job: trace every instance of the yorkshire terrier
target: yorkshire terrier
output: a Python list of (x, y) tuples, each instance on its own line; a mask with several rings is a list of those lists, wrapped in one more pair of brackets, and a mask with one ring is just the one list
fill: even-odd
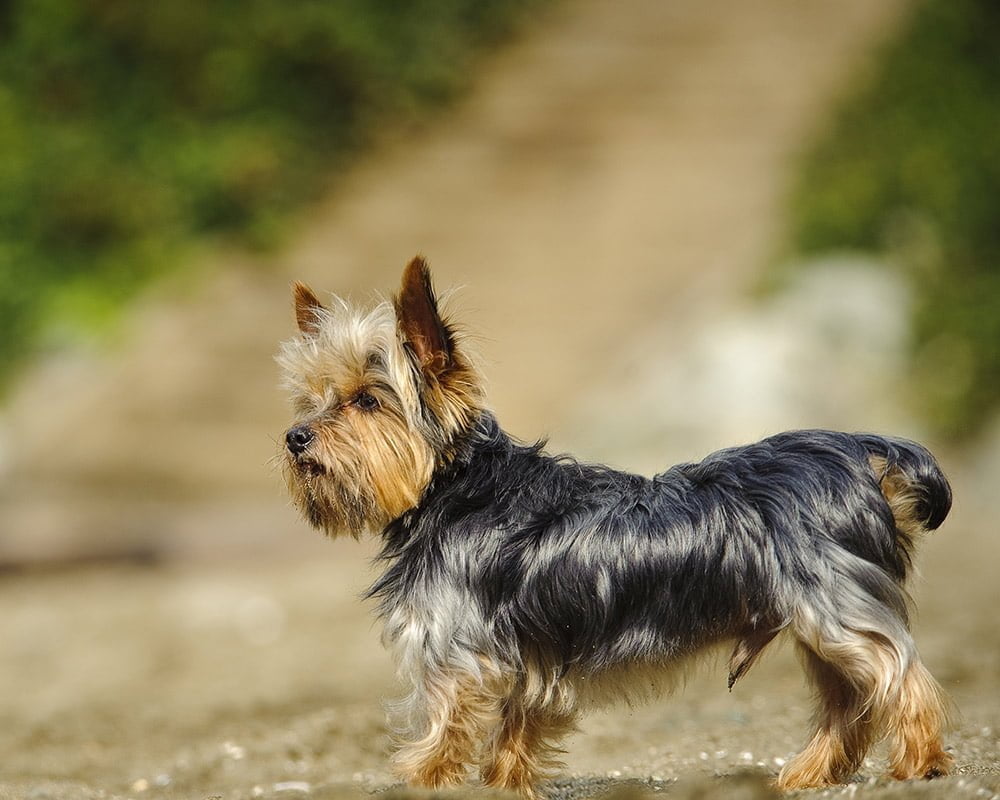
[(933, 456), (921, 445), (899, 438), (815, 430), (786, 432), (647, 477), (545, 453), (542, 444), (524, 445), (508, 436), (485, 405), (482, 381), (451, 321), (440, 313), (426, 262), (418, 256), (406, 266), (398, 295), (365, 311), (338, 299), (327, 307), (303, 284), (293, 286), (299, 336), (283, 344), (278, 359), (295, 408), (295, 423), (284, 436), (283, 470), (293, 501), (310, 523), (328, 534), (380, 535), (383, 573), (369, 590), (410, 693), (400, 705), (400, 739), (394, 761), (400, 777), (427, 788), (458, 785), (477, 762), (483, 784), (537, 797), (539, 781), (558, 766), (559, 742), (586, 708), (668, 686), (679, 665), (716, 644), (735, 643), (729, 663), (730, 689), (779, 632), (794, 640), (817, 696), (813, 735), (803, 751), (782, 768), (776, 784), (786, 790), (843, 783), (855, 773), (872, 743), (889, 738), (889, 771), (897, 780), (947, 774), (954, 759), (941, 746), (949, 702), (920, 659), (908, 628), (908, 598), (904, 586), (917, 537), (941, 525), (951, 506), (951, 488)]

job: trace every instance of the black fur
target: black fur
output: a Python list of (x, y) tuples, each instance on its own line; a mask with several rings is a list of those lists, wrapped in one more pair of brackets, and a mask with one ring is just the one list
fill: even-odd
[(524, 446), (507, 437), (490, 414), (482, 414), (452, 463), (437, 472), (420, 505), (386, 527), (381, 558), (388, 568), (368, 593), (380, 599), (383, 616), (402, 605), (434, 607), (433, 594), (447, 585), (469, 600), (468, 612), (483, 624), (455, 627), (459, 648), (498, 655), (514, 669), (525, 655), (564, 672), (577, 667), (588, 674), (623, 664), (669, 661), (726, 638), (764, 639), (788, 625), (802, 597), (838, 615), (862, 617), (887, 606), (906, 624), (906, 597), (902, 587), (909, 565), (908, 541), (898, 530), (868, 457), (878, 455), (924, 489), (920, 512), (928, 529), (938, 526), (950, 509), (950, 488), (931, 454), (918, 444), (901, 439), (813, 430), (782, 433), (751, 445), (718, 451), (697, 464), (682, 464), (649, 478), (545, 454), (540, 445)]

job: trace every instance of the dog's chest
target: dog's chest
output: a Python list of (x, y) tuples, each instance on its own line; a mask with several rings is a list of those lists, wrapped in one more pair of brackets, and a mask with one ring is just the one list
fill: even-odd
[(405, 592), (395, 592), (387, 608), (383, 608), (384, 627), (382, 637), (383, 644), (392, 652), (401, 673), (418, 674), (428, 665), (457, 666), (471, 658), (473, 651), (480, 650), (489, 639), (478, 604), (470, 594), (453, 585), (418, 582)]

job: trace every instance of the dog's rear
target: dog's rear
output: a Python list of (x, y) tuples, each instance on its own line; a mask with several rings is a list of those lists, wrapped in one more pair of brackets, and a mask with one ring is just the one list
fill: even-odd
[(897, 529), (903, 537), (903, 547), (913, 547), (915, 537), (919, 534), (937, 529), (944, 521), (951, 508), (952, 494), (950, 485), (933, 455), (924, 447), (909, 440), (870, 435), (862, 435), (857, 438), (870, 454), (869, 460), (894, 517)]
[(843, 541), (843, 548), (830, 552), (832, 572), (838, 576), (828, 605), (816, 602), (816, 595), (799, 604), (790, 627), (818, 699), (814, 736), (805, 749), (780, 772), (779, 787), (793, 789), (843, 781), (857, 769), (869, 746), (883, 737), (890, 739), (890, 769), (895, 778), (933, 777), (948, 772), (954, 759), (943, 750), (941, 734), (949, 719), (949, 704), (941, 688), (923, 665), (908, 629), (906, 597), (902, 586), (918, 536), (940, 526), (951, 508), (951, 487), (933, 456), (922, 446), (908, 440), (861, 434), (855, 438), (868, 454), (869, 465), (895, 523), (897, 559), (868, 559)]

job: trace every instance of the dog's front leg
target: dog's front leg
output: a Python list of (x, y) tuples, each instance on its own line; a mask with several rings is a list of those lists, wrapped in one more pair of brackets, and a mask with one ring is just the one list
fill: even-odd
[(557, 757), (563, 752), (559, 745), (563, 736), (574, 728), (574, 716), (570, 713), (557, 714), (547, 710), (525, 707), (522, 698), (516, 696), (507, 698), (499, 723), (494, 730), (483, 755), (481, 777), (485, 785), (514, 791), (531, 800), (538, 797), (537, 783), (562, 765)]
[(440, 788), (458, 785), (464, 780), (468, 766), (477, 760), (477, 753), (485, 732), (495, 726), (500, 710), (496, 693), (486, 687), (483, 676), (436, 665), (427, 665), (408, 700), (411, 731), (403, 739), (394, 757), (395, 772), (409, 783), (430, 788)]

